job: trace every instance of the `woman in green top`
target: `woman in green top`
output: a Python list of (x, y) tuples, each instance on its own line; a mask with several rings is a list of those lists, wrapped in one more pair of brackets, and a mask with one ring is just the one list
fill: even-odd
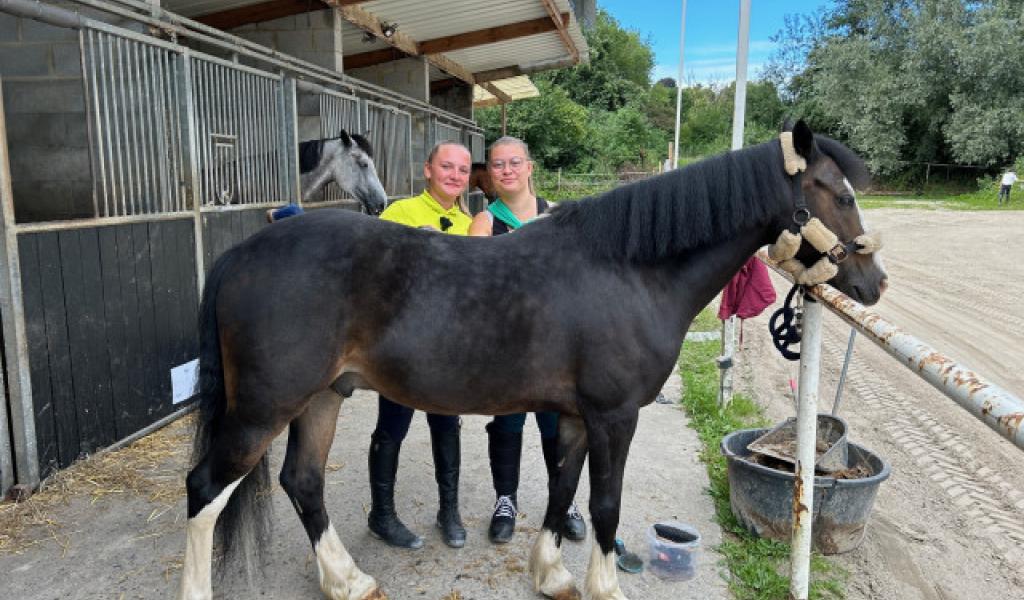
[[(533, 194), (530, 183), (533, 168), (527, 145), (517, 138), (506, 136), (496, 141), (489, 150), (489, 162), (490, 178), (499, 198), (474, 218), (469, 230), (469, 235), (486, 236), (505, 234), (536, 218), (547, 209), (547, 202)], [(513, 537), (518, 503), (517, 499), (523, 434), (526, 413), (495, 416), (487, 426), (490, 462), (493, 482), (497, 498), (489, 529), (489, 537), (493, 543), (507, 543)], [(557, 450), (558, 442), (558, 412), (536, 412), (535, 416), (541, 435), (542, 449), (550, 486), (553, 482), (558, 470)], [(586, 534), (585, 522), (574, 501), (570, 507), (562, 536), (577, 541), (584, 539)]]
[[(418, 196), (394, 202), (385, 209), (379, 218), (415, 227), (426, 227), (457, 235), (466, 235), (471, 220), (459, 207), (457, 200), (468, 184), (471, 160), (469, 150), (460, 143), (441, 142), (432, 149), (424, 165), (424, 176), (428, 187)], [(372, 506), (368, 516), (368, 525), (372, 534), (394, 546), (415, 549), (423, 546), (423, 539), (411, 531), (400, 521), (395, 510), (394, 494), (399, 452), (415, 411), (379, 395), (378, 421), (372, 436), (368, 459)], [(438, 485), (439, 507), (436, 523), (446, 544), (452, 547), (461, 547), (465, 544), (466, 532), (458, 511), (458, 486), (460, 466), (459, 416), (426, 414), (430, 428), (436, 480)]]

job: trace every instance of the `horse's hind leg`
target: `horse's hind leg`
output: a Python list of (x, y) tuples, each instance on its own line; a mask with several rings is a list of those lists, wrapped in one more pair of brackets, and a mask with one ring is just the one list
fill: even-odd
[(242, 481), (260, 462), (273, 438), (280, 429), (260, 429), (244, 426), (236, 419), (225, 415), (219, 422), (211, 437), (210, 445), (205, 455), (186, 477), (187, 497), (187, 510), (186, 547), (181, 586), (178, 598), (182, 600), (204, 600), (212, 597), (211, 567), (214, 530), (216, 523), (232, 494)]
[(562, 563), (561, 548), (561, 535), (555, 532), (563, 531), (568, 509), (575, 495), (583, 464), (587, 454), (587, 434), (580, 417), (561, 415), (559, 421), (558, 455), (560, 459), (558, 476), (551, 486), (542, 530), (535, 541), (530, 555), (529, 568), (536, 590), (549, 597), (564, 600), (580, 597), (572, 576)]
[(316, 555), (321, 591), (332, 600), (358, 600), (381, 599), (385, 597), (378, 589), (375, 580), (358, 569), (342, 543), (327, 514), (324, 503), (324, 468), (334, 436), (341, 397), (330, 391), (323, 391), (313, 396), (306, 410), (291, 422), (286, 456), (280, 477), (281, 484), (291, 500), (308, 535)]
[(638, 421), (638, 410), (635, 406), (631, 410), (622, 407), (615, 413), (598, 413), (585, 415), (590, 452), (590, 480), (591, 488), (590, 509), (595, 535), (595, 542), (589, 562), (585, 588), (588, 595), (592, 600), (625, 600), (617, 580), (614, 550), (614, 542), (619, 520), (624, 470), (629, 448)]

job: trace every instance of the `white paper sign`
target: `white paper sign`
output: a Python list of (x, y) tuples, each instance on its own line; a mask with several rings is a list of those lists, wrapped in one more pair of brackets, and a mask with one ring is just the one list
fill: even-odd
[(178, 366), (171, 369), (172, 391), (172, 404), (177, 404), (187, 400), (194, 396), (198, 393), (198, 374), (199, 360), (198, 358)]

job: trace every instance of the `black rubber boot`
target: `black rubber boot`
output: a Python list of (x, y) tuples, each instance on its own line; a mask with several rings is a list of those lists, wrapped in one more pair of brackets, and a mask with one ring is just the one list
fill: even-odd
[(486, 426), (489, 439), (488, 447), (493, 481), (497, 498), (488, 532), (489, 538), (493, 543), (503, 544), (509, 542), (514, 535), (517, 512), (517, 495), (522, 444), (522, 432), (510, 433), (497, 430), (491, 423)]
[(458, 426), (454, 430), (446, 432), (437, 432), (431, 429), (431, 437), (436, 479), (438, 487), (439, 507), (436, 524), (441, 531), (444, 542), (451, 547), (460, 548), (465, 546), (466, 532), (459, 514), (458, 499), (458, 488), (460, 468), (460, 430)]
[(423, 547), (423, 540), (411, 531), (398, 519), (394, 504), (394, 493), (399, 453), (402, 443), (393, 441), (386, 432), (379, 431), (372, 434), (368, 461), (372, 506), (368, 516), (368, 526), (372, 534), (390, 545), (402, 548), (417, 549)]
[[(574, 500), (567, 512), (565, 524), (561, 533), (564, 538), (574, 541), (583, 541), (586, 537), (586, 523)], [(558, 473), (558, 458), (557, 453), (558, 440), (556, 436), (552, 438), (542, 438), (542, 448), (549, 479), (549, 493)]]

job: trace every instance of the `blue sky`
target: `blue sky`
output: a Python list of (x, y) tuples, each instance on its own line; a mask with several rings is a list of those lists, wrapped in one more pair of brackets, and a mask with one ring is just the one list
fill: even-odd
[[(740, 0), (688, 0), (684, 73), (686, 81), (709, 82), (723, 82), (735, 79), (735, 62)], [(598, 6), (605, 9), (626, 28), (637, 31), (650, 42), (655, 52), (655, 68), (652, 76), (654, 81), (666, 76), (676, 78), (678, 73), (679, 40), (682, 0), (598, 0)], [(830, 0), (751, 0), (750, 50), (748, 76), (753, 79), (773, 52), (774, 44), (768, 39), (782, 29), (785, 14), (807, 14), (815, 12), (819, 7), (831, 5)]]

